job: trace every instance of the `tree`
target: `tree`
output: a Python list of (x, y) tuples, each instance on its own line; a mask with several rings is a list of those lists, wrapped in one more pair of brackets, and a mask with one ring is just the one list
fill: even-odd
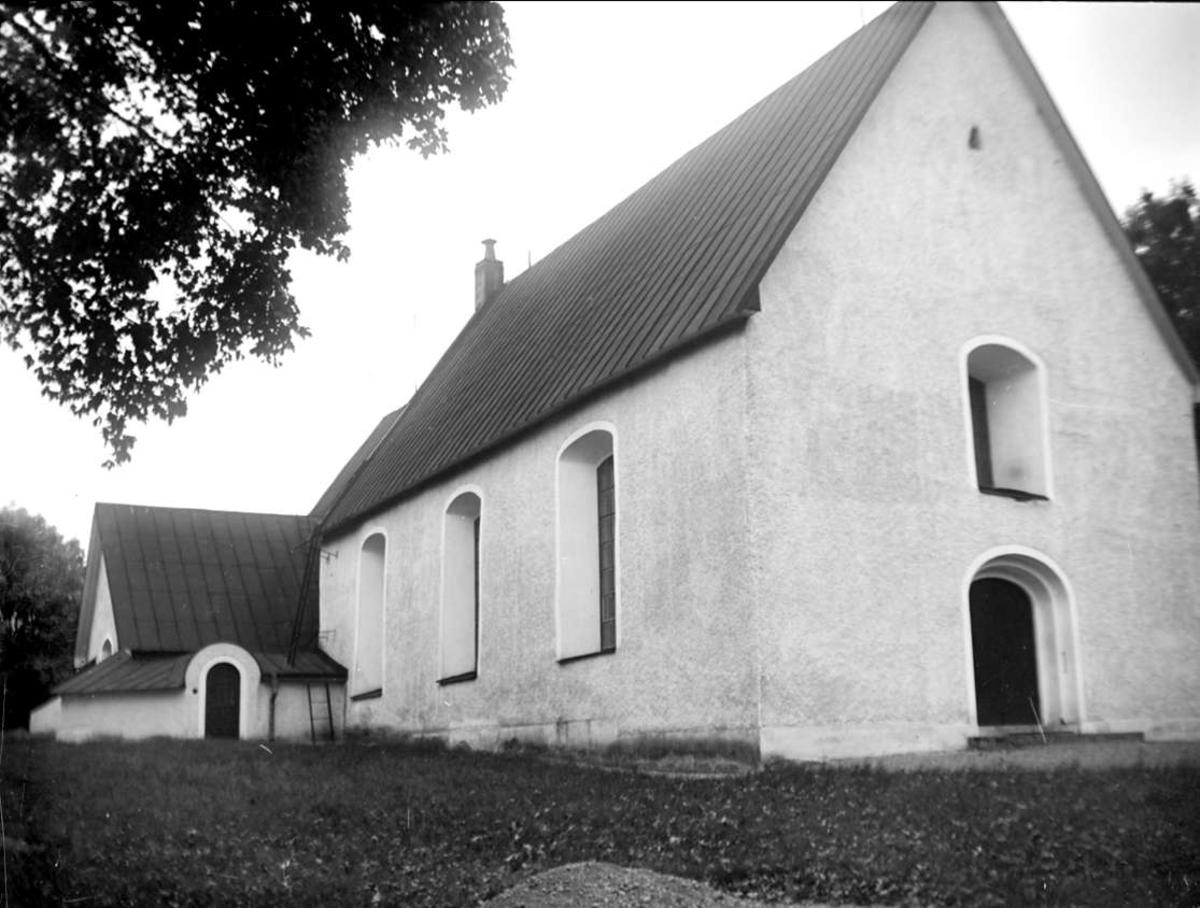
[(71, 672), (76, 626), (84, 580), (84, 559), (78, 540), (64, 541), (56, 529), (42, 518), (11, 506), (0, 510), (0, 674), (5, 686), (4, 728), (28, 726), (30, 709), (46, 699), (52, 686)]
[(0, 336), (25, 354), (46, 395), (99, 425), (111, 455), (108, 466), (129, 459), (129, 423), (153, 417), (170, 421), (186, 413), (186, 397), (230, 361), (247, 354), (273, 362), (307, 334), (289, 288), (288, 255), (296, 246), (345, 259), (348, 206), (345, 171), (355, 156), (376, 144), (400, 141), (426, 155), (446, 149), (445, 110), (453, 102), (470, 111), (501, 99), (512, 60), (502, 11), (496, 3), (400, 3), (389, 0), (250, 2), (243, 0), (120, 0), (8, 4), (0, 0)]
[(1145, 190), (1138, 203), (1127, 209), (1123, 222), (1124, 229), (1149, 278), (1177, 329), (1194, 362), (1200, 365), (1200, 207), (1194, 187), (1188, 180), (1172, 181), (1169, 195), (1160, 199)]

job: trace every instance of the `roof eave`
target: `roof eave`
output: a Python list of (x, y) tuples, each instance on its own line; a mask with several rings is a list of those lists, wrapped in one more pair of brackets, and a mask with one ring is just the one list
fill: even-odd
[(321, 538), (346, 535), (370, 519), (434, 484), (469, 468), (480, 460), (515, 442), (552, 421), (579, 409), (618, 387), (638, 380), (670, 362), (741, 328), (758, 309), (758, 296), (756, 287), (741, 307), (702, 333), (692, 336), (625, 371), (615, 375), (537, 416), (532, 420), (463, 457), (395, 494), (379, 501), (367, 508), (330, 522)]

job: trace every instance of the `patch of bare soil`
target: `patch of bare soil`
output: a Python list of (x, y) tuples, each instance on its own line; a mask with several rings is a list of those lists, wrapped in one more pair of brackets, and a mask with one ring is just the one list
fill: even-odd
[[(561, 866), (530, 877), (485, 903), (490, 908), (613, 908), (644, 905), (666, 908), (762, 908), (763, 903), (722, 893), (699, 882), (644, 869), (626, 868), (607, 863), (590, 861)], [(771, 903), (778, 908), (833, 908), (819, 903)]]

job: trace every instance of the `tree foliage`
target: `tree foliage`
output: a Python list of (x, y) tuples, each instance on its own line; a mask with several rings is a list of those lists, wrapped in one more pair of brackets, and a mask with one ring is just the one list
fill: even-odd
[(446, 149), (443, 114), (454, 101), (467, 111), (498, 101), (505, 91), (511, 55), (502, 11), (496, 3), (399, 3), (383, 0), (248, 2), (241, 0), (132, 0), (15, 4), (0, 2), (0, 335), (20, 350), (48, 396), (100, 425), (114, 462), (127, 460), (133, 440), (126, 426), (152, 417), (171, 420), (186, 413), (186, 396), (230, 360), (249, 354), (273, 362), (305, 334), (289, 284), (287, 256), (296, 247), (345, 258), (348, 205), (345, 171), (355, 156), (374, 144), (400, 140), (426, 155)]
[(1138, 203), (1127, 209), (1123, 223), (1124, 229), (1151, 282), (1172, 319), (1194, 362), (1200, 365), (1200, 205), (1193, 185), (1187, 180), (1173, 181), (1168, 195), (1160, 198), (1145, 190)]
[(31, 515), (23, 509), (8, 507), (0, 510), (0, 676), (6, 680), (4, 727), (28, 725), (29, 710), (47, 697), (52, 686), (71, 672), (75, 632), (84, 579), (84, 556), (77, 540), (64, 541), (58, 531), (39, 516)]

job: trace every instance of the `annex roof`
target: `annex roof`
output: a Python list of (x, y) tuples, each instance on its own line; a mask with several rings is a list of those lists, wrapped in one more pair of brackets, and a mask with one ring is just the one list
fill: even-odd
[[(77, 639), (77, 655), (86, 648), (90, 628), (91, 604), (95, 602), (99, 559), (103, 556), (120, 649), (143, 655), (153, 653), (187, 654), (215, 642), (233, 642), (252, 652), (288, 653), (295, 621), (307, 551), (317, 522), (309, 517), (98, 503), (95, 510), (83, 609)], [(302, 650), (315, 648), (318, 616), (316, 583), (308, 594), (313, 600), (303, 611)]]
[(757, 285), (933, 5), (930, 1), (897, 4), (683, 157), (585, 229), (505, 285), (496, 297), (476, 312), (361, 469), (339, 494), (322, 496), (322, 504), (340, 496), (326, 516), (326, 530), (353, 523), (438, 476), (536, 426), (566, 408), (745, 318), (758, 308)]
[[(141, 654), (120, 651), (109, 658), (87, 668), (55, 687), (52, 692), (55, 696), (125, 692), (144, 692), (180, 689), (184, 687), (187, 668), (195, 653)], [(291, 666), (284, 654), (252, 652), (265, 680), (274, 674), (282, 681), (326, 680), (339, 681), (346, 678), (346, 670), (325, 654), (318, 652), (299, 653)]]

